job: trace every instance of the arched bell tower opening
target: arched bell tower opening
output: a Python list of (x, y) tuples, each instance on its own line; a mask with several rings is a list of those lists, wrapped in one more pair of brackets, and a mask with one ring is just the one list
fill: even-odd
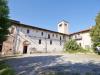
[(69, 23), (67, 21), (63, 20), (62, 21), (58, 23), (58, 32), (66, 34), (69, 34), (68, 27), (69, 27)]

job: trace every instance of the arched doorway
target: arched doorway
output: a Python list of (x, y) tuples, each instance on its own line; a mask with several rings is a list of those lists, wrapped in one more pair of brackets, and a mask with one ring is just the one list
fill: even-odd
[(28, 45), (30, 44), (30, 42), (26, 40), (26, 41), (23, 42), (23, 54), (27, 54), (28, 50), (27, 52), (28, 49)]
[(27, 46), (23, 46), (23, 54), (27, 54), (27, 50), (28, 46), (26, 45)]

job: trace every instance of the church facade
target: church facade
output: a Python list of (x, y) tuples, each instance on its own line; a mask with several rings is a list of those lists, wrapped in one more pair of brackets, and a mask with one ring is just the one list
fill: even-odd
[(12, 23), (12, 27), (10, 29), (9, 27), (10, 33), (8, 36), (8, 37), (7, 41), (6, 41), (1, 44), (0, 45), (0, 53), (3, 55), (21, 54), (27, 54), (38, 53), (36, 52), (41, 53), (56, 53), (65, 51), (63, 50), (65, 42), (66, 42), (70, 39), (68, 38), (72, 38), (76, 40), (78, 44), (84, 48), (91, 48), (92, 43), (91, 42), (90, 33), (89, 35), (90, 29), (85, 30), (77, 32), (71, 34), (70, 35), (68, 31), (69, 27), (69, 23), (66, 21), (64, 21), (64, 20), (59, 23), (58, 24), (58, 32), (45, 29), (37, 27), (31, 26), (24, 24), (23, 24), (18, 21), (16, 21), (12, 20), (11, 23)]

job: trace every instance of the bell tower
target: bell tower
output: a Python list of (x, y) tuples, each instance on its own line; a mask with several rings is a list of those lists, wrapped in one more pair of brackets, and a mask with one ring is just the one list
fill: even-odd
[(68, 29), (69, 23), (67, 21), (63, 20), (62, 21), (58, 23), (58, 32), (66, 34), (69, 34)]

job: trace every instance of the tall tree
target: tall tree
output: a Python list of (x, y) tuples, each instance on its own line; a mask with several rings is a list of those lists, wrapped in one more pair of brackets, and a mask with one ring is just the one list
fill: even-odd
[(97, 15), (95, 20), (96, 22), (96, 24), (92, 29), (90, 33), (92, 40), (93, 43), (93, 47), (95, 50), (96, 46), (100, 46), (100, 13), (97, 14), (99, 15)]
[(0, 0), (0, 43), (1, 43), (7, 39), (7, 35), (9, 34), (9, 30), (8, 30), (11, 25), (10, 26), (9, 15), (8, 17), (9, 13), (9, 9), (7, 3), (8, 5), (8, 1), (6, 0)]

